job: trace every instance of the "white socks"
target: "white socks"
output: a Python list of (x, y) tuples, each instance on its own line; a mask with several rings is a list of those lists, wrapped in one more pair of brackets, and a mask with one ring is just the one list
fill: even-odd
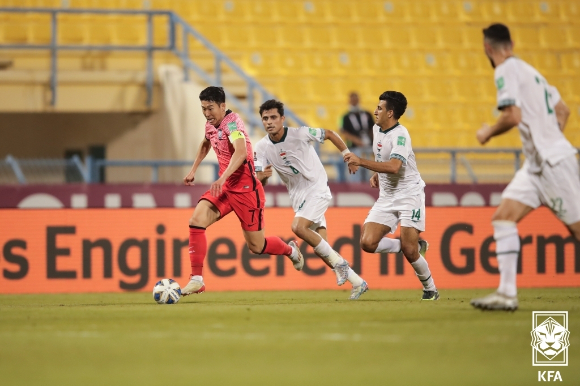
[(430, 291), (435, 291), (436, 288), (427, 262), (422, 255), (416, 261), (411, 263), (411, 264), (415, 271), (417, 276), (423, 285), (425, 290)]
[(515, 297), (517, 293), (516, 281), (518, 257), (520, 249), (520, 239), (518, 233), (516, 222), (502, 220), (492, 221), (494, 229), (494, 237), (496, 241), (496, 251), (499, 271), (500, 273), (500, 283), (497, 291), (502, 294), (511, 297)]
[(349, 267), (347, 279), (352, 285), (353, 287), (357, 287), (363, 284), (363, 279), (354, 271)]
[(336, 252), (332, 249), (330, 245), (322, 237), (320, 242), (314, 249), (315, 253), (320, 257), (328, 260), (330, 264), (334, 267), (338, 264), (341, 264), (346, 261)]
[(397, 239), (392, 239), (387, 237), (383, 237), (380, 241), (376, 250), (375, 253), (397, 253), (401, 251), (401, 241)]

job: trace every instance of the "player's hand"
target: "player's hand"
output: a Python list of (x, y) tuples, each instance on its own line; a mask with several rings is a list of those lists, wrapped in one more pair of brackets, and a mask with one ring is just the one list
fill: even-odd
[(360, 166), (360, 158), (356, 155), (353, 153), (351, 152), (344, 155), (344, 162), (347, 162), (349, 166), (351, 165), (356, 166)]
[(351, 174), (355, 174), (357, 171), (359, 167), (354, 165), (349, 164), (348, 167), (350, 175)]
[(265, 166), (261, 173), (263, 173), (262, 176), (268, 178), (270, 178), (271, 177), (273, 173), (272, 169), (272, 165), (270, 164), (266, 166)]
[(213, 197), (218, 197), (222, 192), (222, 188), (225, 182), (226, 181), (221, 179), (223, 178), (220, 178), (210, 185), (210, 192)]
[(490, 127), (488, 124), (484, 123), (480, 129), (476, 132), (476, 137), (480, 144), (483, 145), (488, 142), (490, 138), (489, 135)]
[(376, 172), (375, 175), (374, 173), (370, 179), (370, 186), (373, 188), (378, 188), (379, 186), (378, 174)]
[(189, 185), (190, 186), (194, 185), (193, 180), (194, 182), (194, 176), (195, 172), (194, 171), (190, 171), (187, 176), (183, 179), (185, 185)]

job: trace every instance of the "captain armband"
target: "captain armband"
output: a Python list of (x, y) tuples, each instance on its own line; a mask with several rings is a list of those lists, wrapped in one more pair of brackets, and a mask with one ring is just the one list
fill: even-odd
[(234, 130), (236, 131), (232, 131), (229, 136), (230, 142), (232, 143), (236, 140), (241, 138), (244, 139), (245, 139), (245, 135), (240, 131), (238, 130)]

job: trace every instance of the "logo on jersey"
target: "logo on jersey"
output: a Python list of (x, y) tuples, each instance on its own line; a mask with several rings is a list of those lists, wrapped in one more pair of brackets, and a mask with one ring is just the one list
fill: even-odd
[(397, 145), (404, 146), (405, 146), (406, 140), (406, 138), (402, 136), (399, 136), (397, 140)]
[(316, 136), (316, 130), (312, 128), (309, 128), (309, 132), (312, 136)]
[(257, 159), (257, 155), (255, 151), (254, 153), (254, 160), (256, 163)]
[(223, 133), (221, 129), (218, 129), (218, 139), (221, 140), (223, 136)]
[(231, 122), (227, 124), (227, 127), (230, 133), (237, 130), (237, 124), (235, 122)]
[(505, 78), (501, 77), (497, 79), (496, 82), (497, 89), (500, 90), (504, 87), (504, 79)]

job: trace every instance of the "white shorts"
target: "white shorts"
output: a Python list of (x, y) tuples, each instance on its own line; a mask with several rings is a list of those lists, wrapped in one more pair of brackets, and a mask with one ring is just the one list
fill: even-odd
[(425, 229), (425, 196), (424, 191), (415, 195), (395, 199), (388, 197), (380, 196), (369, 212), (364, 223), (371, 222), (381, 224), (391, 228), (390, 233), (394, 233), (397, 228), (399, 221), (403, 227), (411, 227), (423, 232)]
[(568, 225), (574, 224), (580, 220), (580, 177), (578, 161), (575, 156), (569, 156), (551, 167), (547, 162), (540, 173), (530, 173), (526, 161), (521, 169), (517, 171), (514, 177), (503, 192), (501, 197), (517, 201), (535, 209), (543, 204), (551, 209), (561, 221)]
[(324, 215), (328, 208), (332, 200), (331, 194), (327, 194), (320, 196), (308, 197), (302, 201), (295, 213), (295, 217), (301, 217), (313, 222), (309, 229), (315, 230), (319, 228), (326, 228), (326, 221)]

